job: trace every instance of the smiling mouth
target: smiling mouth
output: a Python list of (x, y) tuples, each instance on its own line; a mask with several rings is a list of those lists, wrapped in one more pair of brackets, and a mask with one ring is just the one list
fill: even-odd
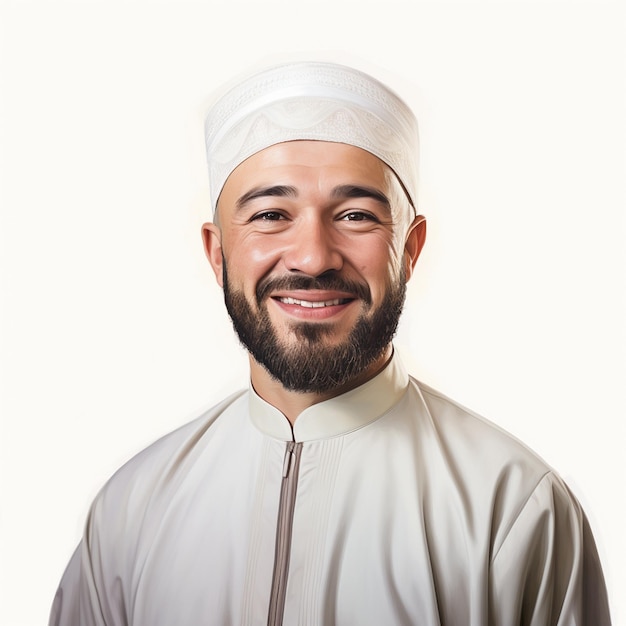
[(321, 301), (311, 301), (289, 297), (277, 297), (276, 299), (281, 302), (290, 305), (297, 305), (306, 308), (321, 308), (346, 304), (353, 300), (350, 298), (339, 298)]

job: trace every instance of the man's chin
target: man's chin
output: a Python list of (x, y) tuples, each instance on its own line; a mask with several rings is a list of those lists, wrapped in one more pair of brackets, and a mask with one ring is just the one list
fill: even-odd
[(288, 348), (292, 348), (296, 349), (301, 345), (303, 341), (307, 343), (309, 347), (321, 348), (326, 347), (330, 348), (341, 345), (346, 340), (350, 333), (349, 331), (343, 332), (337, 328), (337, 324), (332, 323), (310, 322), (299, 322), (289, 324), (286, 335), (281, 335), (291, 339), (284, 342)]

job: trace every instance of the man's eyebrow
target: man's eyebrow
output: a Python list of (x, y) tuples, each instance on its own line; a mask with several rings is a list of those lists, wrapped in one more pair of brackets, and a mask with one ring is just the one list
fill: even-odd
[(391, 209), (391, 204), (388, 197), (379, 190), (375, 188), (358, 185), (341, 185), (334, 188), (332, 192), (332, 197), (336, 199), (351, 198), (371, 198), (379, 202), (388, 208)]
[(236, 207), (239, 209), (243, 208), (247, 203), (258, 198), (265, 197), (297, 197), (297, 191), (295, 187), (282, 185), (272, 185), (274, 186), (256, 187), (243, 194), (236, 202)]

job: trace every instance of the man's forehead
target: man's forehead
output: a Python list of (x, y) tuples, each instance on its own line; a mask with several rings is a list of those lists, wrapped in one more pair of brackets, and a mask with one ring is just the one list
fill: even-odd
[(302, 197), (312, 190), (329, 200), (340, 200), (352, 198), (369, 198), (390, 207), (394, 187), (403, 192), (394, 174), (388, 166), (375, 156), (357, 147), (332, 142), (310, 141), (292, 141), (271, 146), (248, 158), (233, 171), (225, 183), (223, 193), (236, 208), (242, 208), (257, 199), (271, 197), (295, 198)]

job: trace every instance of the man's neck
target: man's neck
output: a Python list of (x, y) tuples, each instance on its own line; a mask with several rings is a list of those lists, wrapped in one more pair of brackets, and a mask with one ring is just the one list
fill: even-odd
[(382, 371), (390, 359), (393, 351), (390, 344), (383, 355), (357, 376), (340, 387), (324, 392), (299, 392), (286, 389), (279, 381), (270, 376), (266, 369), (250, 356), (250, 368), (252, 385), (257, 394), (267, 402), (283, 413), (293, 427), (298, 416), (306, 409), (313, 405), (340, 395), (349, 391), (365, 383)]

